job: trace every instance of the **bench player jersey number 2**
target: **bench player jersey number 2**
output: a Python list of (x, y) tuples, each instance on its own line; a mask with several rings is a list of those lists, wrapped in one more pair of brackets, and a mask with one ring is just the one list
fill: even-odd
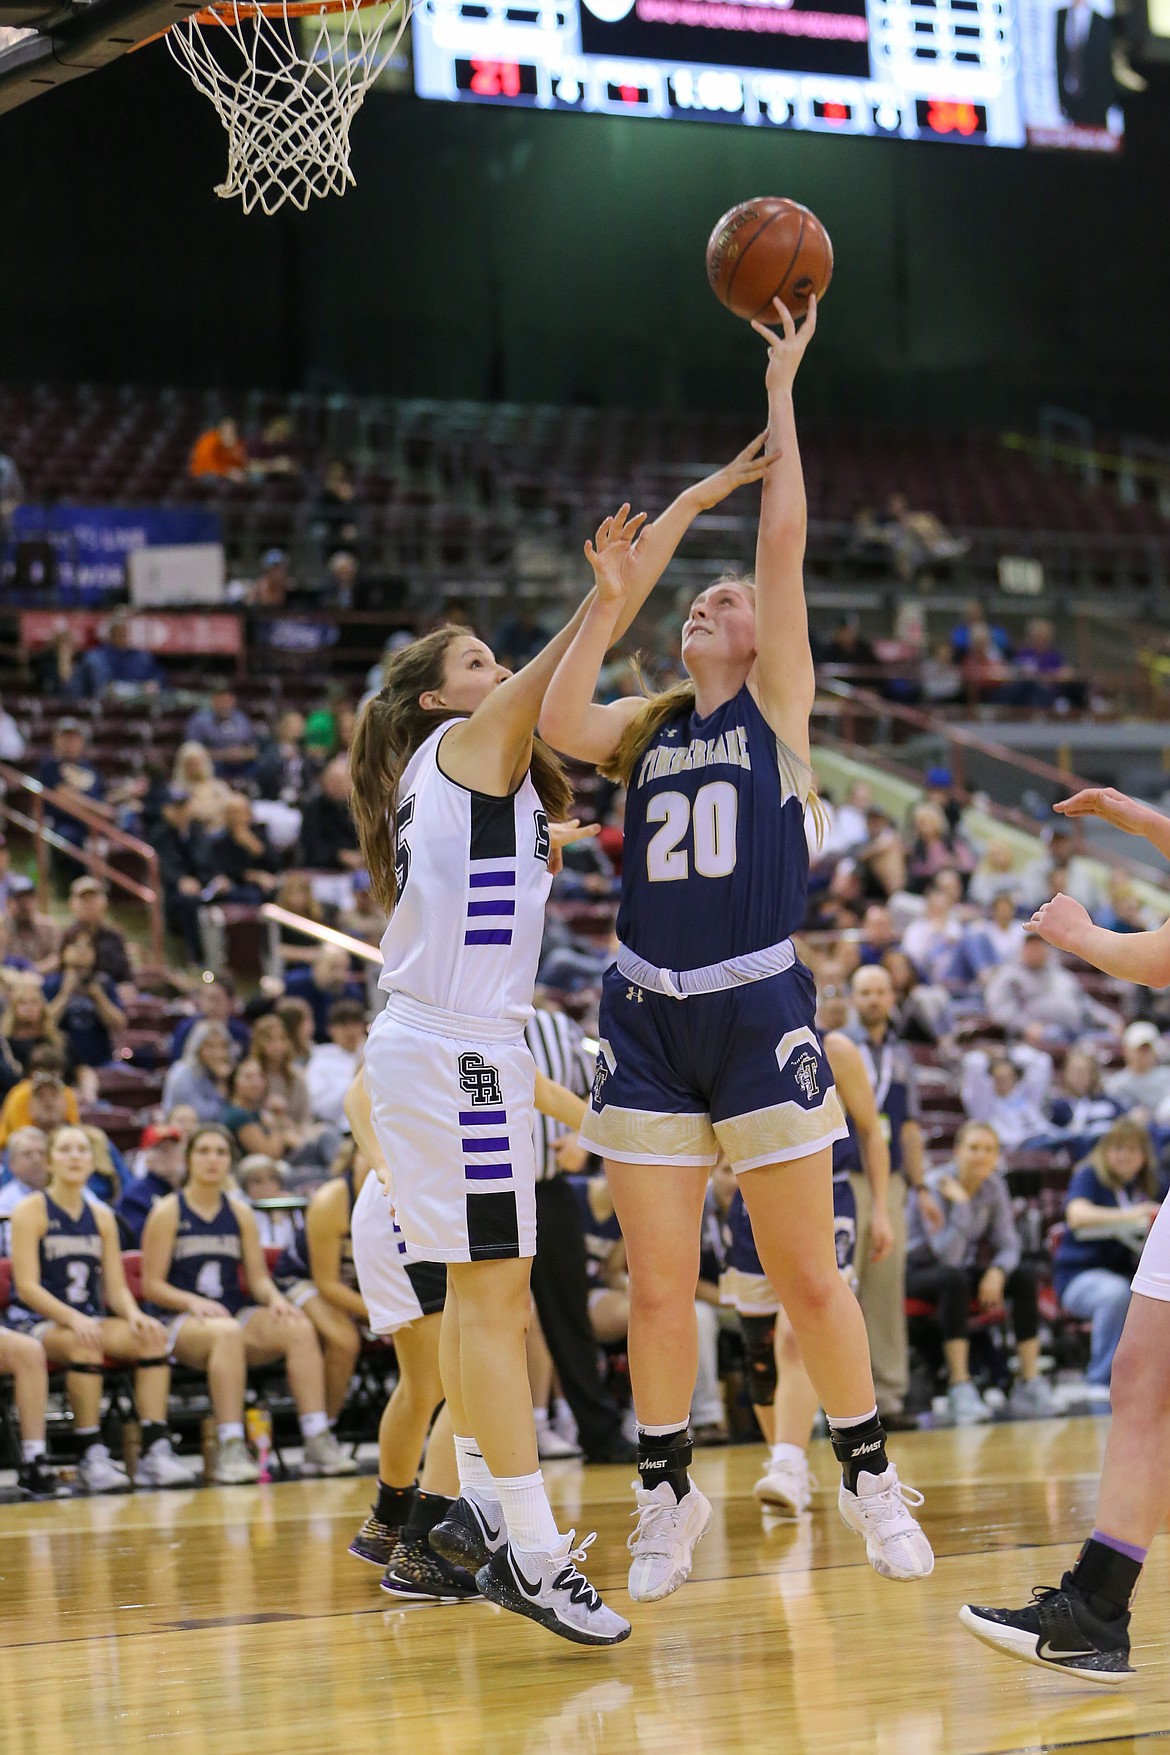
[(467, 1017), (528, 1020), (543, 934), (544, 911), (551, 884), (548, 863), (551, 847), (548, 820), (529, 774), (510, 797), (494, 797), (471, 791), (446, 776), (440, 765), (441, 742), (452, 721), (440, 726), (416, 751), (400, 780), (394, 828), (398, 895), (395, 909), (381, 943), (384, 968), (379, 985), (385, 991), (403, 993), (423, 1004)]
[(803, 925), (809, 867), (803, 815), (813, 780), (809, 766), (777, 738), (746, 686), (706, 718), (684, 713), (665, 722), (635, 763), (627, 794), (619, 939), (636, 955), (660, 967), (676, 970), (699, 968), (779, 944)]

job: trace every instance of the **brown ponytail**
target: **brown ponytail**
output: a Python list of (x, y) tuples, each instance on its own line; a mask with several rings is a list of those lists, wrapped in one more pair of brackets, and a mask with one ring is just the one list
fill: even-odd
[[(628, 787), (640, 756), (666, 721), (674, 717), (694, 712), (696, 696), (694, 683), (688, 680), (673, 685), (661, 693), (648, 694), (643, 706), (625, 728), (615, 750), (599, 770), (604, 777)], [(635, 659), (634, 669), (644, 693), (647, 687), (640, 667)]]
[[(472, 629), (448, 625), (417, 640), (393, 655), (385, 666), (383, 690), (365, 704), (357, 717), (349, 753), (352, 787), (350, 805), (373, 896), (385, 913), (392, 914), (397, 898), (394, 820), (400, 777), (415, 752), (442, 722), (461, 716), (446, 708), (423, 708), (419, 702), (422, 694), (442, 688), (448, 648), (455, 638), (474, 637)], [(535, 788), (550, 819), (560, 821), (568, 817), (572, 804), (571, 787), (557, 757), (539, 739), (534, 739), (530, 773)]]

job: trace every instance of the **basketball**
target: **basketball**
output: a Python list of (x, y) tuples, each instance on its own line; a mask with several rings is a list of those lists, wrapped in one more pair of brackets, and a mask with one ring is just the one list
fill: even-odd
[(767, 321), (775, 316), (773, 300), (780, 297), (796, 319), (806, 313), (810, 294), (822, 299), (830, 283), (833, 267), (832, 243), (822, 223), (808, 208), (788, 198), (765, 197), (743, 202), (725, 213), (717, 222), (707, 243), (706, 262), (709, 282), (718, 299), (737, 317)]

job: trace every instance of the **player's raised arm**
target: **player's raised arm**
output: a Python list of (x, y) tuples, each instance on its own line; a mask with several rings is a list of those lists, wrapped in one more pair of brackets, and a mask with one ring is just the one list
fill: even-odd
[(777, 460), (764, 479), (755, 569), (757, 645), (756, 684), (761, 709), (777, 734), (800, 758), (809, 759), (808, 722), (815, 691), (815, 675), (809, 639), (803, 573), (807, 520), (807, 509), (793, 403), (793, 382), (817, 323), (816, 299), (810, 297), (807, 317), (799, 333), (788, 308), (776, 300), (782, 334), (757, 322), (752, 325), (770, 345), (766, 381), (769, 411), (767, 454)]
[(1095, 817), (1128, 834), (1142, 837), (1166, 858), (1170, 860), (1170, 819), (1152, 807), (1128, 796), (1114, 788), (1089, 788), (1055, 804), (1053, 808), (1056, 813), (1069, 818)]

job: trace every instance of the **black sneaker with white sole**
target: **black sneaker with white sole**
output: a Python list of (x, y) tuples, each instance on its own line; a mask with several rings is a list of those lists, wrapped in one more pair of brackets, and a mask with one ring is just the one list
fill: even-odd
[(600, 1595), (577, 1568), (595, 1537), (591, 1535), (574, 1551), (572, 1531), (550, 1550), (535, 1552), (526, 1550), (519, 1556), (505, 1543), (475, 1575), (480, 1594), (499, 1606), (532, 1619), (559, 1636), (584, 1646), (609, 1646), (625, 1640), (631, 1632), (631, 1624), (605, 1606)]
[(462, 1567), (472, 1573), (476, 1573), (507, 1540), (506, 1526), (502, 1511), (498, 1505), (491, 1514), (486, 1513), (476, 1501), (461, 1496), (454, 1502), (445, 1516), (430, 1529), (428, 1539), (433, 1550), (453, 1566)]
[(18, 1472), (18, 1484), (22, 1497), (32, 1500), (51, 1500), (68, 1496), (68, 1491), (63, 1484), (57, 1471), (50, 1466), (44, 1457), (40, 1456), (28, 1462), (22, 1462)]
[(463, 1567), (451, 1564), (431, 1548), (425, 1536), (400, 1533), (381, 1582), (381, 1589), (392, 1595), (405, 1599), (450, 1602), (477, 1597), (479, 1593), (474, 1576)]
[(1083, 1680), (1114, 1686), (1128, 1681), (1135, 1673), (1129, 1662), (1129, 1612), (1107, 1621), (1098, 1616), (1072, 1584), (1072, 1575), (1066, 1572), (1059, 1587), (1036, 1587), (1030, 1604), (1016, 1610), (965, 1605), (960, 1611), (959, 1620), (977, 1639), (1008, 1656), (1045, 1669), (1063, 1672)]

